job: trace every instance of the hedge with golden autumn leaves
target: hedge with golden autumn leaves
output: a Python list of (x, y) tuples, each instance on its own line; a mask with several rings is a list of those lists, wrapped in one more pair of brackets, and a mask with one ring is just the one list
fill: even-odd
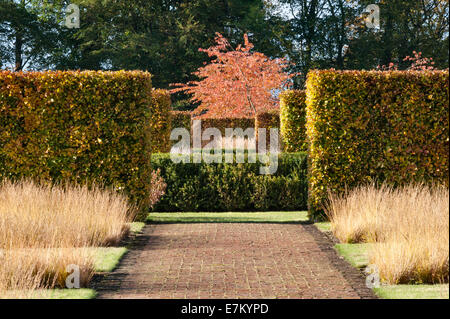
[(171, 147), (170, 136), (172, 127), (171, 108), (171, 98), (169, 90), (157, 89), (152, 89), (152, 118), (150, 127), (151, 129), (151, 134), (150, 134), (152, 149), (152, 153), (164, 153), (169, 152)]
[(146, 206), (149, 192), (151, 147), (149, 135), (151, 126), (157, 127), (159, 123), (153, 123), (157, 117), (152, 117), (151, 74), (144, 72), (133, 71), (105, 72), (90, 71), (80, 72), (38, 72), (16, 73), (1, 70), (0, 75), (0, 179), (30, 177), (51, 181), (61, 180), (80, 183), (91, 182), (111, 186), (115, 189), (125, 191), (133, 202)]
[(287, 90), (280, 94), (280, 132), (283, 149), (287, 152), (295, 152), (306, 151), (308, 147), (306, 136), (306, 92), (303, 90)]
[[(255, 128), (255, 120), (252, 118), (205, 118), (200, 117), (196, 118), (192, 118), (192, 120), (201, 120), (201, 127), (203, 131), (209, 128), (215, 128), (219, 129), (223, 137), (227, 136), (226, 135), (226, 128), (242, 128), (244, 131), (248, 128)], [(210, 142), (209, 140), (203, 141), (202, 139), (202, 147), (206, 146)]]
[(390, 72), (368, 71), (310, 71), (307, 81), (307, 133), (310, 145), (309, 154), (309, 204), (311, 217), (317, 217), (321, 210), (328, 191), (339, 192), (359, 184), (377, 181), (384, 181), (396, 185), (413, 181), (436, 182), (448, 185), (449, 171), (449, 71), (398, 71)]
[(266, 130), (266, 150), (270, 151), (270, 130), (271, 128), (275, 128), (279, 129), (280, 127), (280, 115), (279, 110), (270, 110), (272, 111), (262, 112), (258, 113), (255, 120), (255, 129), (258, 142), (259, 140), (258, 128), (265, 128)]
[(171, 111), (170, 113), (171, 117), (172, 129), (177, 128), (186, 128), (190, 133), (191, 127), (191, 112), (189, 111)]
[(255, 128), (255, 120), (252, 118), (193, 118), (193, 120), (200, 119), (202, 126), (202, 130), (209, 128), (216, 128), (220, 130), (223, 136), (225, 136), (225, 128), (241, 128), (244, 130), (248, 128)]

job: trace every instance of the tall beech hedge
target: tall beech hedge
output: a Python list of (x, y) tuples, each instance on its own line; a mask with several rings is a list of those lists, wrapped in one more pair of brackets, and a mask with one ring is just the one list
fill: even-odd
[(280, 115), (279, 110), (270, 110), (272, 111), (262, 112), (258, 113), (255, 120), (255, 127), (257, 139), (259, 142), (259, 138), (258, 129), (261, 128), (265, 128), (266, 130), (266, 149), (269, 150), (270, 148), (270, 129), (273, 128), (280, 128)]
[[(176, 128), (186, 128), (190, 133), (191, 131), (191, 112), (189, 111), (171, 111), (170, 113), (171, 127), (172, 130)], [(169, 141), (171, 147), (178, 142), (176, 141)], [(170, 139), (170, 134), (169, 137)]]
[(125, 191), (133, 202), (146, 207), (149, 192), (151, 147), (149, 135), (151, 126), (158, 127), (157, 117), (153, 117), (153, 109), (151, 85), (151, 77), (149, 73), (136, 71), (102, 72), (93, 71), (75, 72), (40, 72), (14, 73), (3, 70), (0, 74), (0, 179), (30, 177), (51, 181), (61, 180), (80, 183), (96, 183), (111, 186), (116, 189)]
[(288, 90), (281, 93), (280, 98), (280, 129), (281, 141), (283, 148), (286, 152), (292, 152), (307, 151), (308, 145), (306, 138), (306, 92), (303, 90)]
[(258, 128), (264, 128), (268, 129), (273, 128), (279, 128), (280, 126), (280, 115), (278, 110), (270, 110), (272, 111), (262, 112), (257, 114), (255, 123), (255, 127)]
[(449, 173), (449, 71), (407, 71), (382, 72), (374, 71), (341, 71), (327, 70), (310, 72), (307, 81), (307, 133), (310, 144), (309, 157), (309, 204), (311, 217), (318, 217), (328, 191), (343, 192), (348, 187), (375, 181), (384, 181), (396, 185), (413, 181), (436, 182), (448, 185)]
[(191, 112), (187, 111), (171, 111), (170, 114), (171, 115), (172, 129), (175, 128), (186, 128), (189, 132), (191, 129)]
[(152, 153), (162, 153), (169, 152), (171, 147), (171, 143), (170, 138), (172, 126), (171, 109), (171, 96), (169, 90), (157, 89), (152, 89), (152, 103), (151, 107), (152, 111), (152, 119), (150, 122), (151, 132), (150, 137), (151, 139)]
[[(223, 137), (227, 136), (226, 135), (226, 128), (242, 128), (244, 131), (248, 128), (255, 128), (255, 119), (251, 118), (193, 118), (192, 120), (198, 119), (201, 120), (201, 127), (203, 131), (209, 128), (215, 128), (219, 129)], [(202, 147), (208, 144), (211, 141), (202, 141)]]
[(202, 130), (209, 128), (216, 128), (221, 131), (223, 136), (225, 136), (225, 128), (241, 128), (244, 130), (248, 128), (255, 128), (255, 120), (252, 118), (199, 118), (202, 122)]

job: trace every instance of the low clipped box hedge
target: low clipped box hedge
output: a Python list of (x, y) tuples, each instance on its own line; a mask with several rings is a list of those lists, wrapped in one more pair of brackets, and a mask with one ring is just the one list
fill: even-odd
[(306, 92), (303, 90), (288, 90), (281, 93), (280, 98), (280, 127), (281, 141), (283, 148), (286, 152), (292, 152), (307, 151), (308, 145), (306, 135)]
[(133, 202), (144, 208), (148, 202), (151, 168), (150, 164), (151, 154), (150, 135), (151, 127), (158, 127), (158, 117), (154, 117), (150, 73), (136, 71), (102, 72), (93, 71), (75, 72), (35, 72), (17, 73), (2, 71), (0, 75), (0, 179), (37, 178), (44, 181), (66, 181), (80, 183), (97, 183), (125, 191)]
[(166, 193), (155, 207), (155, 211), (163, 212), (236, 211), (262, 211), (285, 210), (305, 210), (307, 206), (307, 157), (305, 153), (286, 154), (280, 154), (277, 172), (273, 175), (259, 175), (260, 163), (249, 163), (247, 159), (244, 163), (220, 163), (215, 164), (199, 163), (173, 163), (169, 154), (152, 154), (152, 167), (159, 170), (167, 185)]
[(395, 185), (412, 182), (441, 183), (448, 186), (449, 172), (449, 71), (397, 71), (391, 72), (369, 71), (341, 71), (328, 70), (310, 72), (307, 81), (307, 133), (310, 144), (309, 155), (309, 194), (310, 214), (315, 218), (320, 214), (329, 191), (341, 193), (346, 189), (361, 184), (383, 181)]

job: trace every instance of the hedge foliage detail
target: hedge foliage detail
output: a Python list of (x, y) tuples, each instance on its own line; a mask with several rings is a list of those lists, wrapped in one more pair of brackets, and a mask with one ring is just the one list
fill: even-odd
[(280, 127), (281, 141), (283, 148), (286, 152), (292, 152), (307, 151), (308, 145), (306, 137), (306, 92), (299, 90), (289, 90), (283, 92), (280, 96)]
[(328, 192), (343, 192), (346, 187), (352, 187), (364, 183), (385, 181), (394, 185), (398, 185), (414, 181), (448, 184), (449, 172), (449, 71), (397, 71), (391, 72), (369, 71), (340, 71), (328, 70), (310, 72), (307, 81), (307, 133), (310, 144), (309, 157), (309, 194), (310, 213), (315, 217), (321, 209)]
[[(257, 114), (255, 121), (255, 128), (258, 144), (260, 143), (259, 128), (266, 128), (266, 137), (265, 146), (267, 151), (271, 150), (270, 149), (270, 129), (273, 128), (280, 129), (280, 115), (279, 110), (270, 110), (272, 111), (261, 112)], [(281, 147), (278, 145), (278, 149)]]
[(162, 153), (169, 152), (171, 145), (170, 136), (172, 128), (171, 107), (171, 98), (169, 90), (157, 89), (152, 89), (152, 103), (151, 107), (152, 111), (152, 118), (150, 127), (151, 131), (150, 137), (151, 139), (152, 153)]
[(125, 191), (133, 201), (145, 206), (148, 199), (150, 175), (150, 127), (158, 127), (158, 117), (153, 117), (154, 113), (151, 92), (151, 77), (149, 73), (136, 71), (102, 72), (93, 71), (77, 72), (40, 72), (14, 73), (3, 70), (0, 74), (0, 180), (6, 178), (14, 179), (28, 177), (51, 181), (61, 180), (79, 183), (98, 183)]

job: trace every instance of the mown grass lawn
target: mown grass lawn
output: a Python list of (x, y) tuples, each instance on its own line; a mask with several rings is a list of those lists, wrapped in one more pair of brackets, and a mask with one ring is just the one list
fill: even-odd
[(136, 234), (140, 233), (145, 226), (146, 224), (143, 222), (134, 222), (130, 224), (130, 232)]
[(382, 286), (379, 288), (374, 288), (374, 292), (381, 298), (386, 299), (449, 299), (449, 284), (442, 284), (440, 285), (404, 285), (386, 286)]
[(369, 254), (370, 244), (336, 244), (335, 248), (341, 256), (349, 262), (353, 267), (360, 268), (365, 268), (369, 263)]
[(98, 248), (92, 248), (95, 250), (94, 254), (95, 272), (110, 272), (114, 270), (117, 266), (121, 259), (128, 250), (126, 247), (102, 247)]
[(295, 211), (293, 212), (225, 212), (221, 213), (213, 212), (204, 212), (170, 213), (150, 213), (147, 218), (147, 223), (307, 223), (308, 219), (307, 212), (301, 211)]
[(36, 293), (36, 298), (41, 299), (94, 299), (97, 294), (95, 290), (91, 289), (81, 288), (83, 289), (54, 289), (38, 291)]
[(323, 232), (330, 232), (331, 230), (331, 223), (329, 222), (318, 222), (314, 224), (317, 228)]

